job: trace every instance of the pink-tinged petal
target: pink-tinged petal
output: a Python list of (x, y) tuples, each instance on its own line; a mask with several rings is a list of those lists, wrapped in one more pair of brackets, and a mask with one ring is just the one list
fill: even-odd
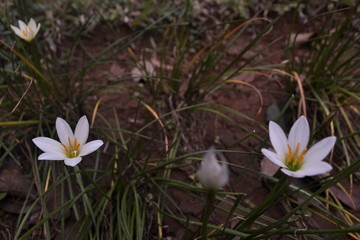
[(221, 170), (220, 174), (218, 178), (219, 178), (218, 184), (218, 188), (221, 188), (227, 184), (229, 180), (229, 171), (227, 163), (225, 162), (226, 161), (222, 162), (221, 166)]
[(269, 124), (269, 134), (271, 143), (277, 154), (281, 156), (285, 156), (288, 150), (287, 146), (288, 142), (288, 141), (284, 132), (279, 125), (274, 122), (270, 121)]
[(216, 157), (215, 149), (212, 146), (206, 153), (204, 156), (202, 161), (200, 167), (198, 174), (198, 178), (202, 185), (206, 188), (210, 188), (217, 189), (221, 188), (225, 185), (227, 184), (229, 177), (228, 167), (224, 159), (221, 165), (219, 163)]
[(103, 141), (101, 140), (95, 140), (90, 142), (89, 142), (85, 144), (85, 145), (81, 147), (79, 156), (84, 156), (89, 154), (95, 151), (100, 147), (103, 145)]
[(23, 21), (19, 20), (18, 21), (18, 22), (20, 30), (23, 30), (27, 28), (27, 26)]
[(155, 70), (153, 64), (151, 62), (147, 61), (145, 61), (145, 70), (148, 75), (154, 75), (155, 71), (153, 70)]
[(285, 174), (291, 177), (298, 178), (302, 178), (306, 176), (307, 175), (305, 175), (302, 173), (298, 171), (290, 171), (290, 170), (285, 168), (281, 168), (281, 171)]
[(82, 159), (81, 157), (77, 157), (75, 158), (66, 158), (64, 162), (65, 164), (65, 165), (73, 167), (80, 163)]
[(330, 152), (334, 146), (336, 142), (336, 137), (333, 136), (325, 138), (312, 146), (306, 153), (304, 157), (304, 165), (310, 163), (308, 164), (312, 164), (314, 162), (318, 162), (323, 160)]
[(63, 119), (59, 117), (56, 120), (56, 127), (57, 133), (61, 143), (68, 145), (68, 139), (70, 136), (70, 140), (73, 141), (74, 136), (72, 131), (68, 123)]
[(300, 143), (299, 151), (297, 152), (301, 153), (307, 146), (309, 141), (310, 133), (310, 131), (309, 124), (305, 116), (301, 116), (294, 124), (291, 129), (289, 135), (289, 144), (294, 152), (297, 147), (298, 143)]
[(325, 162), (321, 161), (310, 164), (304, 165), (297, 171), (297, 172), (306, 176), (311, 176), (323, 174), (331, 171), (332, 170), (332, 166), (329, 164)]
[(37, 27), (36, 28), (36, 23), (33, 18), (31, 18), (28, 24), (28, 26), (31, 30), (35, 31)]
[(207, 188), (217, 188), (217, 179), (215, 179), (215, 175), (218, 176), (221, 171), (221, 167), (216, 158), (215, 150), (212, 146), (206, 153), (204, 156), (200, 166), (198, 174), (198, 178), (202, 185)]
[(131, 76), (134, 82), (138, 82), (142, 79), (143, 75), (139, 68), (137, 66), (135, 69), (134, 67), (131, 71)]
[(10, 26), (14, 32), (17, 36), (22, 37), (22, 33), (20, 29), (19, 28), (12, 25)]
[(273, 152), (267, 149), (263, 149), (265, 148), (261, 149), (261, 151), (265, 157), (266, 157), (275, 164), (281, 167), (286, 167), (284, 163), (282, 162), (285, 160), (281, 159), (285, 157), (285, 156), (281, 158), (279, 155), (279, 154)]
[(38, 158), (38, 160), (63, 160), (67, 157), (63, 154), (51, 153), (44, 152), (46, 153), (42, 153)]
[(40, 22), (37, 27), (37, 28), (34, 29), (34, 38), (39, 31), (41, 26)]
[(39, 137), (32, 139), (35, 145), (43, 151), (47, 153), (51, 153), (57, 155), (61, 155), (65, 157), (64, 149), (63, 148), (59, 142), (50, 138), (44, 137)]
[(77, 141), (80, 145), (81, 146), (85, 144), (87, 140), (89, 133), (89, 124), (87, 119), (86, 116), (84, 116), (80, 118), (76, 126), (75, 133), (74, 135), (77, 139)]

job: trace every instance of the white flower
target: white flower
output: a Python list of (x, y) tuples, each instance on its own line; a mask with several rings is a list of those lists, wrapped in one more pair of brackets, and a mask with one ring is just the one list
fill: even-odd
[(270, 121), (269, 126), (269, 132), (270, 140), (275, 152), (270, 151), (266, 149), (261, 149), (262, 153), (271, 161), (281, 167), (282, 172), (292, 177), (299, 178), (307, 176), (312, 176), (326, 173), (332, 170), (331, 165), (322, 160), (327, 156), (334, 146), (337, 138), (333, 136), (325, 138), (308, 149), (307, 148), (310, 136), (309, 124), (305, 116), (301, 116), (294, 124), (291, 128), (288, 139), (278, 124)]
[(203, 158), (198, 174), (198, 178), (200, 182), (205, 188), (212, 189), (217, 189), (221, 188), (228, 183), (229, 177), (229, 172), (227, 164), (225, 160), (223, 158), (221, 165), (218, 162), (217, 158), (216, 157), (215, 150), (212, 146), (206, 153)]
[(25, 40), (29, 42), (30, 42), (34, 39), (38, 32), (40, 28), (41, 24), (36, 25), (36, 23), (32, 17), (27, 25), (22, 21), (20, 19), (19, 22), (18, 20), (19, 28), (12, 25), (11, 26), (16, 35)]
[(82, 156), (88, 155), (96, 150), (103, 145), (103, 141), (99, 140), (96, 140), (86, 143), (88, 137), (89, 131), (89, 124), (85, 115), (79, 119), (75, 129), (75, 134), (71, 129), (68, 123), (63, 119), (59, 117), (56, 120), (56, 128), (57, 132), (60, 142), (46, 137), (37, 137), (32, 140), (38, 148), (45, 152), (38, 157), (39, 160), (63, 160), (66, 165), (74, 167), (82, 160)]
[(145, 60), (143, 66), (139, 65), (131, 70), (131, 76), (134, 82), (138, 82), (143, 79), (143, 80), (147, 80), (147, 79), (155, 76), (156, 74), (155, 69), (152, 63), (148, 61)]

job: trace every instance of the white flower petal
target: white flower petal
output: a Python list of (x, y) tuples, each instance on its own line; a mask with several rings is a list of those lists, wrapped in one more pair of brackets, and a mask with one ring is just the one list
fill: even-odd
[(141, 72), (138, 67), (136, 67), (132, 69), (131, 72), (131, 76), (134, 82), (139, 82), (142, 78), (143, 74)]
[(21, 31), (27, 28), (27, 26), (23, 21), (19, 20), (18, 21), (19, 27)]
[(300, 144), (298, 152), (302, 152), (307, 146), (309, 142), (310, 134), (310, 129), (309, 124), (305, 116), (301, 116), (294, 124), (291, 128), (290, 130), (289, 137), (289, 143), (293, 151), (296, 149), (298, 144)]
[(304, 157), (304, 164), (308, 164), (307, 163), (311, 164), (314, 162), (322, 161), (330, 152), (334, 146), (336, 142), (336, 137), (332, 136), (330, 137), (325, 138), (312, 146), (306, 153)]
[(28, 24), (28, 26), (31, 30), (35, 31), (37, 27), (36, 24), (36, 23), (33, 18), (31, 18)]
[(90, 142), (89, 142), (85, 144), (85, 145), (81, 147), (80, 151), (80, 155), (78, 156), (84, 156), (89, 154), (95, 151), (100, 147), (103, 145), (103, 141), (101, 140), (95, 140)]
[(266, 157), (275, 164), (281, 167), (286, 167), (284, 163), (283, 162), (284, 160), (280, 158), (281, 157), (277, 154), (267, 149), (263, 149), (265, 148), (261, 149), (261, 151), (265, 157)]
[(229, 180), (229, 171), (228, 166), (226, 162), (222, 162), (221, 167), (221, 171), (219, 176), (218, 177), (218, 184), (217, 188), (221, 188), (227, 184)]
[(315, 163), (305, 165), (305, 163), (297, 172), (297, 173), (302, 174), (306, 176), (312, 176), (326, 173), (331, 171), (332, 170), (332, 166), (331, 165), (327, 163), (322, 161), (317, 161), (319, 162), (313, 162)]
[(198, 178), (202, 185), (206, 188), (212, 188), (217, 189), (221, 188), (225, 185), (226, 185), (229, 179), (229, 173), (227, 164), (223, 161), (221, 165), (218, 163), (215, 152), (215, 150), (212, 146), (206, 153), (202, 160), (198, 174)]
[(302, 178), (306, 176), (302, 173), (298, 171), (294, 172), (295, 171), (290, 171), (290, 170), (285, 168), (281, 168), (281, 171), (285, 174), (292, 177), (297, 178)]
[(85, 144), (87, 140), (89, 133), (89, 124), (87, 119), (86, 116), (84, 116), (80, 118), (76, 126), (74, 135), (77, 139), (77, 141), (80, 145), (81, 146)]
[(82, 158), (81, 157), (77, 157), (75, 158), (66, 158), (64, 162), (65, 164), (65, 165), (73, 167), (77, 165), (77, 164), (81, 162)]
[(63, 119), (59, 117), (56, 120), (56, 127), (57, 133), (61, 143), (68, 145), (68, 139), (69, 137), (72, 142), (74, 137), (74, 136), (72, 131), (68, 123)]
[(42, 153), (38, 158), (38, 160), (63, 160), (67, 157), (63, 154), (59, 154), (55, 153), (44, 152), (46, 153)]
[(151, 62), (147, 61), (145, 61), (145, 70), (147, 74), (152, 76), (152, 74), (153, 76), (155, 72), (154, 69), (155, 71), (153, 64)]
[(288, 142), (288, 141), (284, 132), (279, 125), (274, 122), (270, 121), (269, 124), (269, 134), (271, 143), (275, 150), (277, 154), (281, 156), (285, 156), (288, 150), (287, 146)]
[(201, 164), (201, 168), (208, 170), (210, 171), (208, 172), (219, 172), (221, 171), (221, 167), (216, 157), (215, 149), (216, 148), (212, 147), (208, 150), (207, 150), (203, 158), (203, 160)]
[(22, 33), (20, 29), (19, 28), (12, 25), (10, 26), (14, 32), (17, 36), (22, 37)]
[(289, 143), (292, 148), (294, 152), (296, 148), (298, 143), (300, 143), (299, 151), (297, 152), (301, 153), (307, 146), (309, 141), (310, 133), (310, 131), (309, 124), (305, 116), (301, 116), (294, 124), (291, 129), (289, 135)]
[(37, 27), (33, 30), (34, 32), (34, 36), (32, 37), (35, 37), (39, 31), (41, 26), (40, 22)]
[(50, 153), (61, 156), (60, 155), (64, 156), (63, 158), (64, 160), (65, 156), (64, 150), (60, 143), (57, 141), (50, 138), (44, 137), (38, 137), (31, 140), (35, 143), (35, 145), (43, 151), (47, 153)]

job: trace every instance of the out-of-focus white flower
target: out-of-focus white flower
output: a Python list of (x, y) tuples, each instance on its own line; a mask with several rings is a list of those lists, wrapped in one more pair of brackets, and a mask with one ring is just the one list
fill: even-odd
[(56, 128), (57, 132), (60, 142), (46, 137), (37, 137), (32, 140), (36, 146), (40, 148), (44, 152), (37, 158), (40, 160), (63, 160), (66, 165), (74, 167), (82, 160), (82, 156), (88, 155), (96, 150), (103, 145), (103, 141), (99, 140), (96, 140), (86, 143), (89, 133), (89, 124), (85, 115), (79, 119), (75, 129), (75, 134), (71, 129), (68, 123), (63, 119), (59, 117), (56, 120)]
[(36, 25), (36, 23), (32, 17), (27, 25), (23, 22), (24, 21), (18, 20), (19, 28), (12, 25), (11, 26), (16, 35), (25, 40), (29, 42), (30, 42), (34, 39), (38, 32), (40, 28), (41, 24)]
[(333, 136), (325, 138), (308, 149), (307, 148), (310, 136), (310, 131), (309, 124), (305, 116), (301, 116), (294, 124), (291, 128), (288, 139), (279, 125), (274, 122), (270, 121), (269, 126), (269, 132), (270, 140), (275, 152), (273, 152), (267, 149), (261, 149), (262, 153), (271, 161), (281, 167), (282, 172), (292, 177), (299, 178), (307, 176), (312, 176), (326, 173), (332, 170), (331, 165), (322, 160), (327, 156), (334, 146), (337, 138)]
[(227, 164), (224, 158), (222, 161), (220, 165), (216, 157), (215, 150), (212, 146), (206, 153), (204, 156), (202, 161), (200, 167), (198, 174), (198, 178), (200, 182), (205, 188), (210, 189), (219, 189), (226, 185), (228, 183), (229, 179), (229, 172)]
[(144, 61), (144, 65), (139, 65), (131, 70), (131, 76), (133, 80), (133, 81), (138, 82), (143, 79), (144, 80), (146, 80), (155, 76), (156, 74), (155, 69), (152, 63), (148, 61)]

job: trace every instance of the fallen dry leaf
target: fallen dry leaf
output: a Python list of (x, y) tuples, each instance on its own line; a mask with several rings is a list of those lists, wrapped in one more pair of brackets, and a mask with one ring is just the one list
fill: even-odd
[(352, 191), (350, 194), (350, 184), (349, 180), (345, 180), (340, 182), (341, 185), (337, 185), (330, 188), (331, 192), (343, 203), (349, 207), (355, 210), (359, 210), (360, 208), (360, 188), (354, 185), (352, 189)]
[(310, 33), (293, 33), (290, 35), (290, 39), (289, 39), (291, 47), (292, 46), (297, 44), (301, 44), (306, 42), (315, 34), (312, 32), (308, 32)]

